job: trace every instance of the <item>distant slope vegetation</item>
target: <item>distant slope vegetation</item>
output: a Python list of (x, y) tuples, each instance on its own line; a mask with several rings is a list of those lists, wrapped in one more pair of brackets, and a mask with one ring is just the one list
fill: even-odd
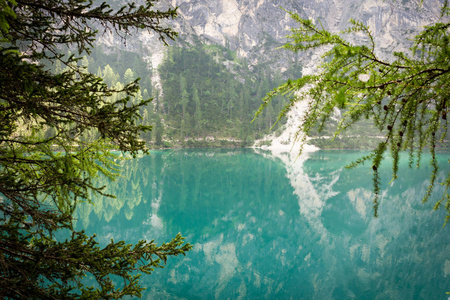
[[(224, 47), (216, 45), (206, 45), (199, 42), (195, 46), (185, 43), (169, 47), (164, 61), (158, 70), (150, 70), (142, 54), (121, 49), (97, 45), (89, 56), (79, 62), (91, 72), (103, 78), (108, 85), (119, 87), (124, 85), (132, 79), (140, 78), (141, 93), (137, 97), (154, 98), (153, 102), (141, 111), (142, 118), (141, 123), (147, 125), (153, 125), (153, 131), (142, 135), (150, 148), (173, 147), (239, 147), (252, 145), (255, 140), (263, 138), (268, 133), (283, 129), (285, 118), (274, 126), (278, 113), (290, 101), (284, 97), (278, 97), (268, 107), (261, 116), (251, 123), (264, 95), (280, 84), (287, 75), (293, 78), (301, 76), (301, 66), (297, 63), (285, 72), (285, 76), (271, 72), (267, 65), (249, 67), (245, 60), (239, 60), (234, 52)], [(333, 139), (331, 135), (336, 124), (331, 123), (321, 132), (314, 132), (309, 143), (324, 149), (370, 149), (376, 145), (378, 132), (371, 124), (370, 120), (362, 120), (359, 125)], [(153, 72), (159, 72), (163, 83), (162, 98), (152, 85), (151, 78)]]
[[(144, 59), (142, 54), (100, 44), (95, 47), (90, 55), (83, 58), (78, 64), (86, 66), (90, 72), (99, 75), (110, 86), (119, 88), (139, 77), (141, 90), (137, 97), (154, 99), (146, 108), (141, 110), (142, 124), (153, 125), (153, 131), (142, 135), (150, 148), (171, 147), (197, 147), (250, 146), (254, 141), (269, 133), (277, 118), (277, 114), (288, 101), (285, 97), (278, 97), (264, 114), (253, 123), (251, 121), (265, 94), (281, 83), (283, 79), (280, 74), (271, 72), (267, 66), (257, 66), (250, 70), (246, 62), (238, 59), (235, 53), (225, 47), (214, 45), (207, 45), (197, 42), (195, 46), (185, 43), (168, 47), (166, 57), (158, 70), (152, 70)], [(153, 72), (159, 72), (163, 84), (161, 93), (152, 86), (151, 77)], [(296, 66), (291, 68), (293, 73), (300, 74), (300, 68)], [(279, 128), (284, 121), (276, 125), (272, 130)], [(53, 67), (58, 73), (58, 66)]]
[[(234, 52), (224, 47), (199, 43), (196, 45), (174, 46), (169, 49), (167, 57), (158, 70), (163, 81), (163, 87), (164, 95), (162, 101), (158, 102), (158, 113), (167, 122), (166, 131), (164, 136), (170, 141), (187, 146), (214, 145), (218, 146), (227, 144), (227, 140), (232, 141), (231, 145), (249, 146), (256, 138), (260, 138), (269, 132), (277, 117), (276, 113), (288, 102), (283, 96), (276, 99), (262, 117), (251, 123), (255, 112), (258, 108), (264, 95), (278, 85), (283, 80), (279, 74), (270, 74), (261, 67), (249, 70), (246, 63), (238, 60)], [(220, 145), (214, 144), (214, 140), (221, 140)], [(277, 123), (275, 129), (282, 125)]]

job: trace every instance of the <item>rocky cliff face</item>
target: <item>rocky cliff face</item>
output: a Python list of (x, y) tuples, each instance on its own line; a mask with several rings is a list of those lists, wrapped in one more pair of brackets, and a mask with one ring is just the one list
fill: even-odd
[[(327, 29), (335, 32), (347, 28), (351, 19), (356, 19), (370, 26), (380, 51), (386, 53), (407, 49), (410, 44), (408, 38), (414, 36), (423, 26), (438, 21), (442, 0), (428, 0), (423, 3), (419, 0), (283, 0), (161, 0), (159, 5), (163, 7), (167, 6), (178, 7), (179, 17), (173, 21), (173, 25), (179, 32), (182, 38), (189, 41), (195, 37), (208, 44), (217, 44), (227, 47), (236, 52), (240, 58), (245, 58), (250, 66), (269, 62), (273, 68), (282, 71), (294, 58), (293, 54), (277, 48), (287, 41), (286, 36), (290, 34), (290, 29), (296, 27), (295, 23), (283, 9), (298, 13), (301, 17), (310, 19), (321, 24)], [(141, 33), (138, 37), (147, 49), (148, 57), (154, 68), (158, 65), (165, 50), (162, 44), (157, 41), (157, 37), (148, 33)], [(105, 45), (123, 47), (120, 41), (111, 34), (106, 33), (100, 39)], [(135, 43), (129, 41), (126, 46), (129, 50), (134, 48)]]
[[(286, 42), (286, 36), (290, 34), (290, 29), (296, 27), (295, 23), (283, 9), (298, 13), (301, 17), (310, 19), (321, 24), (327, 29), (335, 32), (347, 28), (351, 19), (356, 19), (370, 26), (380, 51), (387, 53), (407, 49), (410, 43), (407, 38), (412, 37), (425, 25), (438, 21), (442, 0), (428, 0), (423, 3), (419, 0), (265, 0), (160, 0), (159, 6), (167, 6), (178, 7), (179, 17), (173, 21), (173, 25), (179, 32), (181, 38), (190, 41), (195, 37), (208, 44), (217, 44), (227, 47), (236, 52), (240, 58), (246, 58), (248, 65), (255, 65), (263, 63), (271, 63), (273, 68), (282, 71), (293, 58), (293, 54), (277, 48)], [(163, 45), (156, 41), (156, 37), (148, 33), (141, 33), (138, 38), (142, 41), (155, 67), (161, 61), (161, 54), (165, 51)], [(120, 41), (107, 34), (100, 38), (107, 45), (123, 46)], [(132, 50), (134, 43), (129, 42), (126, 47)]]
[(173, 0), (172, 5), (179, 7), (180, 17), (183, 21), (184, 27), (188, 33), (192, 33), (200, 37), (207, 43), (216, 43), (236, 51), (239, 57), (246, 58), (249, 65), (255, 65), (264, 62), (271, 62), (282, 68), (280, 61), (281, 52), (275, 49), (286, 41), (285, 36), (289, 33), (289, 29), (296, 24), (286, 16), (286, 12), (281, 9), (283, 7), (290, 10), (296, 10), (301, 8), (296, 4), (285, 0), (272, 1), (226, 0), (209, 1), (195, 0)]
[[(199, 38), (205, 43), (222, 45), (228, 47), (237, 53), (238, 57), (245, 58), (247, 63), (251, 66), (262, 64), (269, 64), (273, 70), (277, 70), (283, 73), (294, 60), (294, 54), (277, 48), (287, 41), (286, 36), (290, 34), (290, 29), (296, 27), (295, 23), (283, 9), (298, 13), (301, 17), (310, 19), (320, 23), (326, 28), (334, 32), (348, 28), (350, 19), (359, 20), (370, 26), (380, 51), (387, 56), (393, 51), (399, 51), (406, 50), (411, 43), (406, 38), (411, 37), (425, 25), (438, 20), (442, 0), (428, 0), (421, 4), (419, 0), (406, 1), (392, 0), (254, 0), (168, 0), (161, 2), (163, 6), (168, 5), (178, 7), (179, 15), (178, 19), (174, 21), (174, 27), (180, 32), (180, 36), (188, 40), (195, 36)], [(150, 60), (154, 69), (158, 66), (161, 61), (165, 48), (155, 42), (155, 38), (147, 34), (142, 34), (140, 38), (148, 49)], [(301, 64), (308, 64), (311, 57), (301, 54), (304, 60)], [(159, 84), (157, 78), (154, 84)]]
[(227, 46), (236, 51), (240, 57), (247, 57), (249, 64), (256, 64), (264, 62), (272, 62), (277, 67), (282, 67), (286, 61), (280, 57), (288, 55), (284, 52), (275, 49), (286, 42), (285, 38), (290, 32), (290, 28), (297, 26), (283, 9), (297, 13), (302, 17), (318, 21), (326, 28), (333, 31), (343, 30), (349, 26), (349, 19), (359, 20), (370, 26), (380, 48), (386, 51), (403, 50), (406, 34), (411, 34), (418, 31), (422, 26), (438, 20), (439, 16), (440, 5), (438, 0), (429, 0), (421, 4), (419, 0), (408, 1), (388, 0), (299, 0), (295, 1), (287, 0), (172, 0), (170, 4), (179, 7), (179, 23), (182, 34), (194, 34), (209, 43), (215, 43)]

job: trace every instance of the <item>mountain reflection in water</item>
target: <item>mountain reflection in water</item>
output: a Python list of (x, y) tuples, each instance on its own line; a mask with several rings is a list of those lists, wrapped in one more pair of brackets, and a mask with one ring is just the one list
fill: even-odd
[[(109, 185), (109, 192), (117, 195), (117, 199), (96, 198), (95, 205), (80, 205), (77, 212), (77, 229), (85, 229), (89, 235), (96, 232), (102, 245), (112, 239), (134, 243), (142, 239), (155, 239), (159, 244), (168, 241), (180, 231), (194, 247), (185, 257), (169, 258), (167, 267), (141, 279), (142, 285), (147, 287), (143, 299), (254, 299), (259, 298), (282, 299), (414, 299), (447, 299), (446, 292), (450, 290), (450, 249), (449, 226), (442, 228), (445, 215), (443, 210), (434, 212), (432, 208), (438, 196), (442, 196), (443, 186), (437, 186), (435, 197), (425, 204), (421, 203), (429, 178), (428, 158), (423, 157), (423, 166), (419, 169), (408, 169), (406, 159), (401, 161), (399, 178), (389, 186), (391, 168), (388, 160), (380, 171), (383, 181), (379, 218), (373, 218), (372, 201), (372, 174), (369, 165), (346, 171), (344, 166), (362, 156), (363, 152), (320, 151), (295, 159), (281, 155), (277, 157), (265, 152), (257, 153), (253, 150), (211, 149), (201, 150), (182, 150), (152, 151), (150, 156), (124, 161), (122, 178)], [(438, 180), (443, 181), (449, 169), (448, 159), (449, 153), (439, 155), (441, 170)]]

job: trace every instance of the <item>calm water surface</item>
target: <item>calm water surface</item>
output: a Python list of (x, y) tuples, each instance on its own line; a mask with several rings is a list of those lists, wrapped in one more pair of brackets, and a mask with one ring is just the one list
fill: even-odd
[[(153, 151), (150, 156), (127, 161), (124, 165), (123, 178), (112, 184), (109, 191), (117, 195), (117, 199), (97, 199), (94, 205), (79, 206), (77, 229), (85, 229), (88, 234), (96, 233), (104, 245), (112, 238), (134, 243), (142, 239), (155, 239), (159, 244), (169, 240), (180, 231), (194, 247), (185, 257), (170, 258), (165, 269), (156, 270), (151, 276), (143, 277), (141, 282), (148, 288), (143, 298), (154, 299), (448, 299), (450, 288), (450, 225), (442, 228), (445, 216), (444, 210), (433, 212), (432, 206), (444, 188), (437, 186), (435, 198), (422, 205), (421, 200), (428, 182), (430, 169), (425, 156), (421, 169), (408, 169), (406, 159), (402, 161), (399, 179), (389, 186), (391, 168), (388, 161), (380, 172), (384, 179), (378, 219), (373, 217), (372, 202), (372, 173), (369, 165), (346, 171), (344, 166), (362, 156), (363, 152), (320, 151), (308, 155), (308, 160), (300, 159), (294, 162), (273, 157), (266, 153), (258, 154), (251, 150), (183, 150)], [(439, 178), (442, 182), (449, 170), (449, 152), (439, 155), (441, 169)]]

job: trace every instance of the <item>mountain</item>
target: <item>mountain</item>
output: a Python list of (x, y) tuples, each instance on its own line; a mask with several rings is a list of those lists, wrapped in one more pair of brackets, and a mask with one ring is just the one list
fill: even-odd
[[(226, 140), (241, 140), (245, 138), (247, 144), (268, 134), (279, 110), (288, 102), (281, 98), (272, 108), (273, 112), (267, 113), (251, 125), (249, 123), (264, 94), (288, 78), (301, 76), (302, 72), (313, 72), (321, 56), (313, 53), (294, 54), (278, 48), (287, 41), (286, 37), (296, 25), (285, 10), (298, 13), (301, 17), (310, 19), (335, 33), (348, 27), (350, 19), (356, 19), (369, 26), (377, 44), (379, 55), (387, 59), (392, 51), (406, 51), (412, 43), (410, 39), (426, 25), (438, 21), (442, 1), (434, 0), (425, 1), (371, 0), (294, 0), (171, 0), (158, 3), (159, 8), (178, 7), (179, 17), (170, 23), (179, 33), (179, 38), (167, 47), (160, 43), (152, 33), (142, 32), (128, 38), (125, 44), (111, 33), (105, 33), (99, 40), (106, 52), (125, 51), (138, 53), (151, 71), (151, 81), (157, 101), (154, 111), (159, 113), (165, 128), (173, 128), (164, 132), (164, 139), (184, 144), (186, 140), (203, 141), (220, 138)], [(277, 127), (279, 131), (298, 125), (290, 120), (286, 125)], [(196, 66), (200, 61), (209, 63), (209, 70)], [(355, 42), (365, 42), (357, 35), (348, 37)], [(211, 65), (216, 71), (229, 74), (220, 76), (211, 73)], [(207, 89), (202, 83), (209, 80), (212, 87)], [(186, 91), (185, 100), (181, 100), (182, 89)], [(247, 126), (244, 133), (238, 126)], [(285, 142), (292, 142), (292, 133)], [(298, 118), (298, 111), (291, 118)], [(202, 82), (192, 82), (193, 78)]]
[(269, 62), (273, 64), (274, 69), (284, 70), (293, 60), (292, 55), (276, 48), (286, 42), (286, 37), (296, 25), (283, 9), (298, 13), (301, 17), (310, 19), (321, 23), (327, 29), (333, 31), (343, 30), (348, 27), (350, 19), (358, 20), (370, 26), (377, 43), (382, 51), (389, 52), (408, 49), (405, 37), (412, 36), (419, 31), (422, 26), (438, 20), (442, 1), (432, 0), (423, 3), (419, 0), (412, 1), (380, 0), (298, 0), (294, 1), (290, 0), (255, 1), (245, 0), (217, 0), (213, 1), (195, 0), (172, 0), (170, 5), (178, 7), (179, 15), (178, 24), (182, 35), (194, 35), (199, 37), (206, 43), (218, 44), (224, 46), (228, 45), (231, 50), (235, 51), (239, 57), (246, 58), (249, 65), (256, 65)]

